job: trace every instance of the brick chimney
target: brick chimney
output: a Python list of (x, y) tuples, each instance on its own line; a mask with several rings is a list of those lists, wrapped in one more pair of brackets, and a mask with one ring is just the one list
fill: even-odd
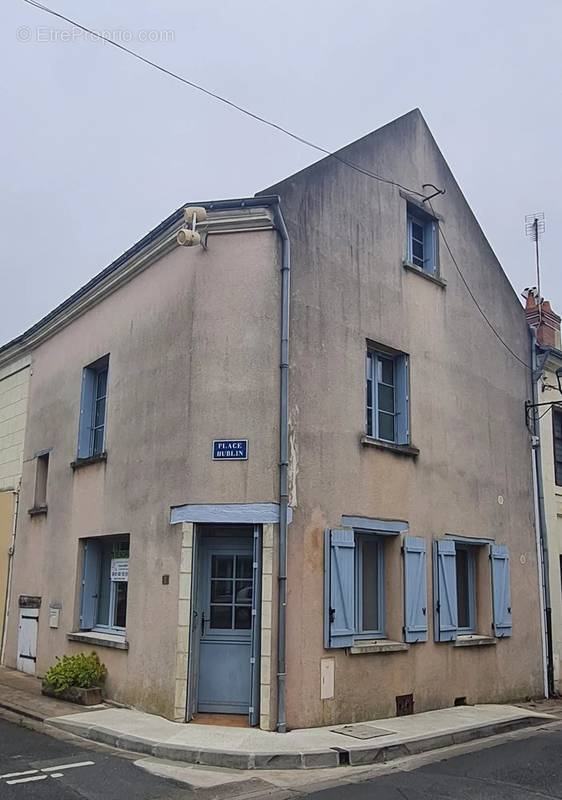
[(528, 324), (536, 329), (537, 341), (541, 346), (561, 349), (561, 317), (556, 314), (552, 309), (549, 301), (543, 300), (539, 316), (539, 310), (538, 297), (536, 291), (529, 290), (526, 296), (526, 302), (525, 313)]

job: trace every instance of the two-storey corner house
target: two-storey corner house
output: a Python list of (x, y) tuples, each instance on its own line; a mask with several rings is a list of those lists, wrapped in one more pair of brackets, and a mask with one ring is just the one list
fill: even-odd
[(551, 692), (561, 693), (562, 687), (561, 661), (562, 657), (562, 351), (560, 329), (561, 317), (553, 311), (549, 301), (538, 302), (538, 292), (534, 289), (526, 291), (526, 312), (528, 323), (535, 331), (535, 369), (536, 389), (533, 401), (537, 406), (528, 410), (528, 426), (537, 436), (536, 441), (539, 523), (542, 542), (545, 595), (545, 623), (548, 646), (548, 676)]
[[(3, 658), (7, 629), (8, 598), (10, 594), (12, 567), (12, 556), (14, 549), (21, 477), (22, 473), (25, 429), (26, 425), (30, 369), (30, 358), (14, 343), (9, 357), (4, 357), (0, 349), (0, 664)], [(37, 623), (36, 601), (27, 598), (28, 611), (17, 611), (17, 620), (20, 631), (17, 657), (18, 667), (25, 672), (35, 672), (35, 653), (33, 648), (34, 634)]]
[[(525, 425), (530, 345), (524, 312), (419, 112), (414, 111), (262, 193), (244, 200), (198, 203), (184, 218), (180, 209), (33, 329), (33, 373), (22, 485), (23, 507), (33, 509), (44, 484), (37, 454), (49, 452), (46, 514), (21, 515), (14, 564), (12, 608), (21, 596), (40, 596), (37, 649), (39, 675), (62, 653), (94, 648), (108, 667), (107, 693), (116, 700), (181, 721), (214, 713), (242, 715), (266, 730), (354, 721), (469, 702), (514, 700), (543, 693), (540, 615), (529, 433)], [(6, 657), (15, 666), (18, 630), (11, 616)]]

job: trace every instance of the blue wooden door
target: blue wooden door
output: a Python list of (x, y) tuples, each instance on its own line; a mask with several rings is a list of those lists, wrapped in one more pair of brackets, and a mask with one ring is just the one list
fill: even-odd
[(252, 539), (216, 538), (203, 539), (201, 551), (199, 580), (200, 614), (198, 696), (197, 709), (201, 712), (248, 714), (251, 703), (252, 685), (251, 676), (254, 564)]

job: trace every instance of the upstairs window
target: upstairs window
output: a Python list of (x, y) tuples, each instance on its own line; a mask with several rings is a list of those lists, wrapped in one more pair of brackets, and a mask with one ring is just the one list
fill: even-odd
[(105, 356), (83, 370), (78, 449), (78, 458), (91, 458), (102, 455), (105, 449), (105, 432), (108, 377), (109, 356)]
[(409, 439), (408, 408), (408, 360), (406, 354), (392, 354), (381, 351), (369, 349), (367, 353), (367, 366), (366, 430), (367, 435), (385, 442), (400, 444), (407, 444)]
[(408, 203), (407, 212), (407, 261), (414, 266), (433, 275), (438, 272), (437, 255), (437, 238), (438, 234), (437, 221), (413, 205)]
[(555, 482), (557, 486), (562, 486), (562, 411), (555, 408), (552, 409), (553, 419), (553, 432), (554, 454)]

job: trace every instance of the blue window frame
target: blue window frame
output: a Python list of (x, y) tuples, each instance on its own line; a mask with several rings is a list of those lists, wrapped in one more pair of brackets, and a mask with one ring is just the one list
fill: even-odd
[(124, 635), (126, 627), (128, 587), (129, 535), (115, 537), (99, 537), (84, 539), (84, 556), (82, 578), (80, 625), (81, 629), (98, 631), (111, 634)]
[(459, 635), (476, 633), (476, 556), (474, 547), (456, 541), (455, 548), (457, 610), (457, 630)]
[(438, 274), (438, 232), (437, 221), (412, 204), (408, 204), (407, 209), (407, 262), (431, 274)]
[(409, 440), (409, 412), (408, 359), (407, 355), (368, 349), (366, 368), (366, 429), (367, 435), (385, 442), (400, 444), (407, 444)]
[(91, 458), (102, 455), (105, 449), (105, 437), (108, 376), (109, 356), (105, 356), (83, 370), (78, 443), (78, 458)]
[(384, 580), (384, 548), (383, 537), (370, 534), (355, 534), (355, 589), (356, 593), (355, 606), (356, 611), (355, 630), (355, 638), (361, 638), (372, 639), (385, 637)]

